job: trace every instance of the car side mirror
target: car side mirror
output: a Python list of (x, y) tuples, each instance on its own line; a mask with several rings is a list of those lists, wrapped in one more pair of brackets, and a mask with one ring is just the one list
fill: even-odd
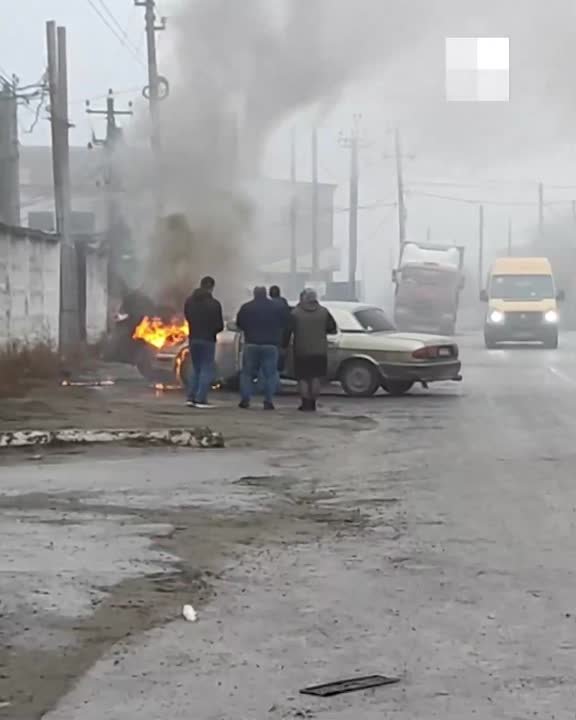
[(565, 292), (564, 290), (560, 290), (557, 295), (555, 299), (559, 302), (564, 302), (566, 297)]
[(489, 300), (488, 294), (486, 290), (482, 290), (480, 293), (480, 301), (483, 302), (488, 302)]
[(227, 322), (226, 323), (226, 330), (230, 331), (231, 332), (236, 332), (239, 330), (235, 321), (229, 321)]

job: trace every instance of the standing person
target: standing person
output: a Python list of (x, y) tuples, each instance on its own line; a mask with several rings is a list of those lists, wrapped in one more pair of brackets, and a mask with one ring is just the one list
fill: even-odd
[(203, 409), (213, 407), (207, 403), (209, 390), (214, 379), (216, 342), (217, 336), (224, 328), (222, 309), (221, 303), (213, 297), (215, 282), (212, 277), (204, 277), (201, 282), (200, 286), (186, 301), (184, 311), (185, 317), (189, 327), (189, 342), (190, 354), (193, 370), (189, 379), (187, 401), (188, 406)]
[(280, 375), (284, 370), (287, 351), (290, 340), (290, 326), (289, 317), (291, 310), (291, 308), (288, 302), (282, 295), (280, 287), (276, 285), (272, 285), (269, 289), (269, 296), (287, 316), (288, 320), (284, 331), (282, 334), (281, 342), (279, 348), (278, 371), (278, 389), (280, 386)]
[(266, 287), (255, 287), (253, 294), (253, 299), (241, 307), (237, 317), (237, 326), (244, 334), (245, 341), (241, 377), (241, 397), (240, 408), (249, 409), (254, 387), (254, 380), (261, 376), (264, 394), (264, 409), (274, 410), (273, 398), (277, 388), (277, 376), (278, 354), (283, 332), (287, 324), (288, 316), (274, 301), (267, 297)]
[(300, 386), (301, 404), (299, 410), (303, 411), (314, 412), (321, 387), (321, 380), (327, 375), (328, 363), (328, 347), (327, 334), (337, 334), (337, 327), (334, 319), (328, 310), (319, 303), (315, 289), (305, 289), (300, 296), (300, 302), (292, 312), (292, 322), (291, 327), (294, 338), (294, 358), (295, 374)]

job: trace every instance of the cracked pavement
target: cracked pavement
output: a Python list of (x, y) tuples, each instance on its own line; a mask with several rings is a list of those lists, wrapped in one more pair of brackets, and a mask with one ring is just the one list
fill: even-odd
[[(216, 410), (199, 416), (231, 440), (229, 449), (209, 451), (112, 449), (4, 458), (0, 467), (0, 569), (2, 573), (0, 632), (0, 717), (55, 720), (127, 719), (276, 720), (311, 717), (329, 720), (431, 719), (573, 718), (576, 684), (575, 484), (573, 435), (576, 400), (576, 337), (567, 335), (558, 352), (524, 348), (485, 351), (473, 335), (462, 339), (464, 384), (439, 386), (407, 397), (358, 400), (329, 395), (319, 416), (300, 418), (294, 398), (281, 398), (278, 414), (242, 413), (223, 395)], [(153, 424), (190, 422), (179, 397), (147, 398), (132, 388), (73, 394), (66, 400), (101, 428), (135, 413)], [(322, 700), (298, 694), (306, 686), (372, 672), (401, 677), (401, 684)], [(54, 426), (63, 421), (62, 399), (33, 399)], [(14, 426), (20, 412), (15, 404), (0, 410), (0, 424)], [(200, 615), (196, 624), (181, 618), (182, 604), (192, 603)], [(61, 402), (60, 411), (50, 415), (50, 402)]]

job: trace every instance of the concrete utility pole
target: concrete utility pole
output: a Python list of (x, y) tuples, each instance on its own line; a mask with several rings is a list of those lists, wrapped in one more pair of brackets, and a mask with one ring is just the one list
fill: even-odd
[(401, 249), (406, 240), (406, 229), (407, 215), (405, 203), (403, 172), (403, 159), (400, 134), (398, 130), (395, 131), (395, 149), (397, 176), (398, 207), (399, 219), (399, 243)]
[(290, 167), (291, 193), (290, 216), (290, 270), (291, 284), (292, 288), (296, 288), (297, 262), (297, 202), (296, 157), (296, 134), (294, 129), (291, 130), (291, 138)]
[(312, 249), (312, 279), (316, 281), (319, 271), (319, 254), (318, 245), (319, 223), (319, 191), (318, 168), (318, 129), (314, 128), (312, 134), (312, 143), (311, 147), (312, 153)]
[(147, 47), (148, 85), (144, 91), (144, 96), (148, 99), (151, 125), (151, 145), (158, 175), (157, 190), (157, 205), (158, 217), (163, 214), (163, 201), (161, 191), (162, 184), (161, 180), (162, 170), (161, 154), (162, 150), (160, 114), (160, 102), (168, 95), (169, 87), (166, 79), (159, 75), (158, 68), (156, 42), (156, 32), (166, 30), (166, 19), (162, 17), (160, 25), (156, 24), (156, 5), (155, 0), (135, 0), (136, 7), (145, 7), (145, 23)]
[(12, 225), (20, 225), (20, 193), (19, 170), (19, 150), (17, 107), (18, 99), (15, 83), (0, 82), (0, 221)]
[(342, 146), (350, 149), (350, 163), (349, 220), (349, 244), (348, 281), (351, 297), (356, 297), (358, 260), (358, 241), (359, 163), (361, 145), (360, 136), (360, 126), (361, 116), (355, 114), (351, 136), (341, 136), (340, 141)]
[(62, 352), (67, 353), (79, 343), (81, 335), (79, 307), (78, 272), (76, 250), (70, 230), (71, 200), (70, 193), (69, 142), (67, 56), (66, 45), (66, 28), (57, 27), (54, 21), (49, 21), (46, 26), (47, 38), (48, 74), (50, 101), (50, 114), (52, 137), (52, 147), (56, 225), (60, 240), (60, 304), (59, 345)]
[(349, 223), (349, 284), (352, 297), (356, 297), (357, 263), (358, 265), (358, 212), (359, 190), (359, 116), (354, 117), (354, 125), (351, 136), (350, 143), (350, 200)]
[(543, 183), (539, 183), (538, 191), (539, 193), (539, 200), (538, 204), (539, 208), (539, 236), (542, 241), (544, 234), (544, 188)]
[(480, 290), (483, 290), (484, 277), (483, 279), (484, 269), (484, 206), (479, 206), (479, 231), (478, 254), (478, 281)]
[(91, 108), (89, 100), (86, 104), (86, 113), (94, 115), (101, 115), (106, 117), (106, 140), (99, 140), (94, 136), (93, 145), (103, 146), (106, 156), (106, 174), (105, 181), (106, 189), (108, 224), (107, 237), (108, 269), (108, 297), (109, 303), (120, 295), (119, 254), (121, 247), (121, 240), (119, 233), (122, 227), (122, 217), (117, 200), (117, 194), (121, 188), (121, 182), (116, 172), (115, 151), (123, 138), (122, 129), (116, 125), (116, 116), (131, 116), (133, 112), (131, 102), (128, 110), (116, 110), (113, 91), (109, 89), (105, 110), (95, 110)]

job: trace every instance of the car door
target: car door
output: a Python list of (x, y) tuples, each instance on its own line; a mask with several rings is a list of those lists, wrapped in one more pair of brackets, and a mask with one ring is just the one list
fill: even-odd
[(341, 348), (342, 334), (337, 322), (337, 333), (334, 335), (327, 335), (328, 348), (327, 359), (328, 372), (327, 377), (331, 381), (337, 378), (342, 358), (342, 352)]

